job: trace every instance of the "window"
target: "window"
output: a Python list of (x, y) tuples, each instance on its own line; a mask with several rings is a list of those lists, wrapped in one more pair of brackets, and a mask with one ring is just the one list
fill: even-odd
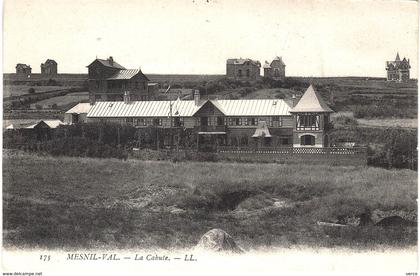
[(282, 125), (282, 118), (280, 117), (270, 117), (269, 120), (269, 126), (272, 127), (281, 127)]
[(298, 115), (297, 120), (297, 128), (299, 129), (303, 129), (318, 130), (319, 128), (319, 115), (309, 114), (305, 114), (307, 115)]
[(180, 117), (177, 117), (173, 118), (173, 126), (176, 127), (180, 127), (184, 126), (184, 118)]
[(242, 71), (240, 68), (238, 71), (238, 77), (242, 77)]
[(235, 118), (235, 125), (239, 126), (242, 125), (242, 118)]
[(314, 146), (315, 144), (315, 136), (311, 135), (304, 135), (300, 137), (301, 141), (301, 145), (310, 146)]
[(158, 118), (154, 118), (153, 121), (153, 126), (161, 126), (162, 124), (162, 119)]
[(126, 123), (129, 124), (133, 124), (133, 118), (126, 118)]
[(250, 77), (250, 69), (247, 69), (246, 72), (246, 76), (249, 77)]
[(217, 125), (220, 126), (225, 125), (225, 122), (224, 117), (217, 117)]
[(233, 118), (228, 118), (228, 123), (231, 127), (232, 126), (234, 122)]
[(138, 88), (139, 86), (139, 84), (136, 80), (135, 84), (135, 88)]
[(136, 120), (136, 125), (139, 126), (146, 126), (146, 120), (144, 118), (140, 118)]

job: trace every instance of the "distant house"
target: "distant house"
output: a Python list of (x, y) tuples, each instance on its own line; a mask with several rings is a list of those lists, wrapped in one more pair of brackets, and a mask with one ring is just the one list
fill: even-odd
[(20, 76), (30, 77), (29, 76), (31, 75), (31, 71), (32, 69), (29, 65), (18, 63), (16, 66), (16, 74)]
[(60, 120), (42, 120), (38, 122), (27, 127), (25, 128), (30, 129), (53, 129), (59, 127), (60, 125), (64, 125), (64, 123)]
[(126, 69), (115, 61), (110, 57), (107, 59), (96, 59), (88, 66), (89, 99), (91, 103), (98, 101), (122, 101), (125, 94), (129, 95), (132, 100), (148, 100), (153, 96), (149, 92), (149, 88), (148, 84), (149, 80), (142, 72), (140, 69)]
[(404, 57), (401, 61), (398, 52), (395, 61), (386, 61), (387, 81), (407, 82), (410, 78), (410, 60)]
[(229, 79), (243, 81), (257, 81), (260, 77), (260, 70), (261, 64), (259, 61), (253, 60), (247, 58), (245, 59), (240, 58), (238, 59), (228, 59), (226, 65), (226, 77)]
[(57, 62), (53, 60), (49, 59), (47, 59), (46, 62), (41, 64), (41, 74), (44, 75), (57, 75)]
[(65, 112), (64, 117), (64, 123), (66, 124), (70, 124), (85, 123), (87, 118), (86, 117), (91, 107), (91, 103), (78, 103), (78, 104), (69, 110)]
[(267, 60), (263, 67), (264, 73), (264, 77), (275, 80), (278, 80), (283, 81), (285, 78), (285, 68), (286, 66), (281, 57), (277, 57), (276, 56), (270, 64)]

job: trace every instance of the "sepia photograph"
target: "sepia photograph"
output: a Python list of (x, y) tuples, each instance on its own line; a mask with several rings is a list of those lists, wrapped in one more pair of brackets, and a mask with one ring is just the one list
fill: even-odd
[(311, 275), (324, 272), (377, 275), (418, 275), (418, 130), (419, 7), (417, 1), (401, 0), (178, 0), (3, 0), (2, 45), (3, 94), (2, 165), (2, 275), (120, 275), (159, 272), (187, 275), (241, 272), (247, 274), (291, 272)]

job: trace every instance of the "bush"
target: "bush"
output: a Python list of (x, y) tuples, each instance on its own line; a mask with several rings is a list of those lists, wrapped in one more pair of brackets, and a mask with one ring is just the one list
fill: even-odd
[(113, 147), (104, 143), (91, 140), (85, 138), (77, 137), (72, 137), (68, 138), (53, 139), (45, 142), (40, 143), (39, 147), (39, 151), (47, 153), (53, 156), (63, 156), (86, 157), (114, 158), (123, 159), (127, 159), (128, 155), (127, 151), (122, 148)]
[(358, 124), (357, 120), (353, 118), (344, 115), (340, 115), (332, 119), (333, 124), (337, 127), (356, 127)]
[(32, 87), (28, 89), (28, 93), (30, 94), (34, 94), (35, 93), (35, 89)]

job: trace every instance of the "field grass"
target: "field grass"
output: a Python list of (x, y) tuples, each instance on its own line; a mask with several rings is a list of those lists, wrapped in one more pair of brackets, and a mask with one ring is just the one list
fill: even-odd
[(16, 96), (24, 95), (25, 94), (29, 94), (28, 90), (32, 87), (33, 88), (35, 89), (35, 93), (38, 93), (50, 91), (63, 89), (63, 87), (59, 86), (37, 86), (17, 85), (4, 85), (3, 88), (3, 97)]
[[(3, 221), (5, 246), (25, 246), (45, 248), (96, 248), (100, 246), (108, 248), (149, 248), (176, 249), (192, 247), (197, 243), (201, 235), (212, 228), (222, 228), (233, 236), (241, 246), (247, 249), (278, 247), (334, 247), (339, 246), (360, 248), (393, 247), (403, 247), (416, 245), (417, 227), (384, 227), (374, 226), (334, 228), (324, 228), (317, 225), (316, 221), (336, 221), (338, 217), (356, 215), (376, 210), (394, 210), (416, 212), (417, 184), (417, 173), (409, 170), (390, 170), (362, 167), (344, 167), (262, 164), (171, 162), (77, 158), (56, 158), (19, 153), (5, 152), (3, 162)], [(281, 208), (272, 208), (274, 200), (284, 202)], [(184, 212), (172, 212), (180, 207)]]
[(352, 120), (356, 120), (357, 124), (361, 127), (369, 127), (388, 128), (392, 127), (405, 128), (411, 128), (413, 129), (418, 127), (418, 119), (408, 118), (390, 118), (382, 119), (378, 118), (370, 119), (358, 119), (354, 118), (354, 112), (348, 111), (346, 112), (336, 112), (331, 115), (331, 119), (334, 120), (339, 117), (346, 117)]
[(32, 104), (31, 105), (31, 109), (36, 109), (36, 106), (40, 106), (44, 108), (48, 109), (52, 108), (53, 105), (57, 105), (57, 108), (68, 107), (66, 106), (74, 105), (81, 102), (86, 102), (90, 99), (89, 98), (88, 92), (77, 92), (73, 93), (70, 93), (63, 96), (60, 96), (47, 99), (36, 102)]

